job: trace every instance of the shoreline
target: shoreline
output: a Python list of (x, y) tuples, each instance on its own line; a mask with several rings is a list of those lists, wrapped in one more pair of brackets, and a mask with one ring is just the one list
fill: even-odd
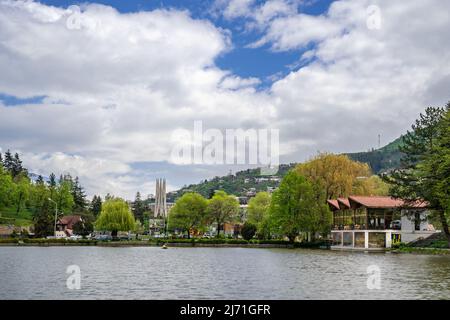
[[(86, 241), (81, 242), (77, 241), (55, 242), (42, 240), (38, 242), (0, 242), (0, 247), (162, 247), (165, 243), (167, 247), (196, 248), (194, 247), (205, 248), (250, 248), (271, 249), (275, 248), (282, 249), (301, 249), (324, 250), (334, 251), (328, 247), (317, 245), (307, 245), (299, 243), (292, 244), (286, 243), (206, 243), (186, 241), (181, 242), (147, 241), (133, 241), (111, 242)], [(382, 251), (361, 251), (358, 253), (382, 253), (405, 254), (438, 255), (450, 255), (450, 249), (442, 248), (412, 247), (405, 247), (401, 248), (394, 248)], [(354, 252), (351, 249), (346, 252)], [(337, 250), (340, 251), (347, 251), (345, 250)]]
[[(73, 242), (61, 243), (0, 243), (0, 247), (78, 247), (149, 247), (162, 247), (164, 243), (150, 242), (134, 242), (130, 243), (122, 242), (86, 243), (77, 243)], [(327, 248), (311, 247), (302, 247), (291, 244), (254, 244), (250, 243), (246, 244), (228, 243), (202, 243), (170, 242), (165, 244), (168, 247), (189, 247), (193, 248), (198, 247), (225, 248), (272, 248), (295, 249), (309, 249), (328, 250)]]

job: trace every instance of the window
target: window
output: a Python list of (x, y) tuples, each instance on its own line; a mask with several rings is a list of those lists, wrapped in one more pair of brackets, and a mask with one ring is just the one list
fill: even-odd
[(365, 246), (365, 233), (363, 232), (355, 232), (355, 247), (360, 248), (364, 248)]
[(370, 232), (369, 235), (369, 248), (382, 248), (386, 247), (386, 235), (385, 233), (377, 232)]
[(353, 233), (351, 232), (344, 232), (343, 235), (343, 246), (352, 247), (353, 245)]
[(341, 246), (342, 244), (342, 233), (340, 232), (332, 232), (332, 241), (334, 246)]

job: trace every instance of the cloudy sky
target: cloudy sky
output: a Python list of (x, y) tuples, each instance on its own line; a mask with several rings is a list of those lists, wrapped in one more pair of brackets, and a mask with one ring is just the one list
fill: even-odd
[(170, 162), (174, 142), (171, 136), (176, 129), (192, 130), (194, 121), (201, 120), (205, 129), (278, 129), (280, 137), (280, 163), (304, 161), (319, 151), (342, 152), (363, 151), (377, 146), (379, 133), (383, 145), (403, 134), (424, 107), (444, 105), (450, 98), (450, 2), (439, 0), (347, 0), (335, 1), (313, 0), (210, 0), (152, 0), (79, 2), (50, 0), (41, 2), (0, 0), (0, 147), (3, 152), (8, 149), (20, 152), (26, 165), (32, 172), (46, 176), (51, 172), (77, 174), (90, 195), (111, 193), (131, 199), (138, 190), (145, 194), (153, 193), (155, 177), (166, 177), (170, 189), (236, 170), (243, 166), (177, 165)]

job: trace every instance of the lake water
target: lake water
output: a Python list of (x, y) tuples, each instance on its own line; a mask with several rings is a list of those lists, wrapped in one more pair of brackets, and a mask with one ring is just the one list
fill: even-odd
[[(0, 299), (450, 299), (450, 256), (441, 256), (381, 253), (355, 253), (320, 250), (288, 249), (212, 248), (170, 248), (166, 250), (156, 247), (0, 247)], [(65, 271), (69, 265), (79, 265), (81, 272), (81, 287), (78, 291), (68, 289), (66, 283), (68, 276)], [(367, 267), (376, 265), (380, 271), (380, 289), (368, 290), (367, 285)]]

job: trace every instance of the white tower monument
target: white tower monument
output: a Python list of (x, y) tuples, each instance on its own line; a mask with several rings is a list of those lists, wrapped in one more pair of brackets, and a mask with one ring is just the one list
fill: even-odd
[(155, 204), (154, 217), (156, 218), (160, 217), (164, 218), (167, 217), (167, 213), (166, 194), (166, 180), (164, 179), (157, 179), (156, 182), (156, 189)]

